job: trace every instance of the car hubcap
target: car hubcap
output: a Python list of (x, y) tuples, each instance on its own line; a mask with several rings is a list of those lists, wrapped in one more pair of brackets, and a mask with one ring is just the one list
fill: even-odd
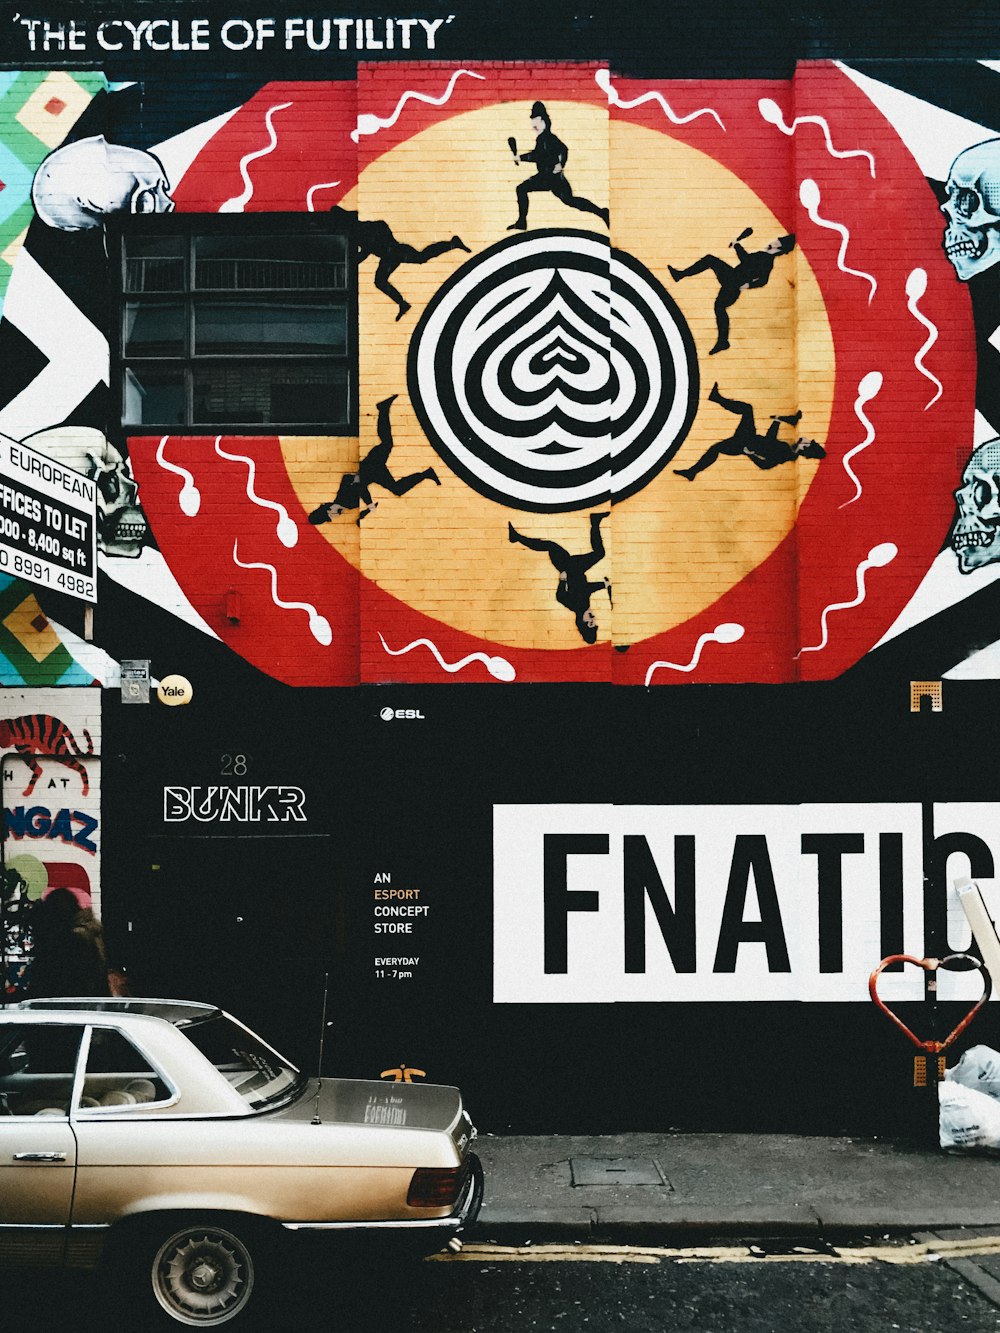
[(153, 1289), (159, 1303), (177, 1322), (198, 1326), (210, 1326), (223, 1323), (234, 1317), (247, 1303), (253, 1284), (253, 1266), (249, 1253), (237, 1237), (222, 1229), (198, 1228), (180, 1232), (170, 1238), (158, 1251), (153, 1267)]
[(220, 1284), (223, 1271), (219, 1265), (206, 1262), (199, 1264), (190, 1271), (190, 1281), (198, 1290), (217, 1290)]

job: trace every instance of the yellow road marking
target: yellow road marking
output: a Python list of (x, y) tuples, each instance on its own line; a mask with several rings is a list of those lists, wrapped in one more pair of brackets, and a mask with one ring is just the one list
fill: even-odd
[(799, 1263), (861, 1265), (876, 1263), (910, 1265), (960, 1257), (969, 1258), (1000, 1253), (999, 1237), (974, 1237), (910, 1244), (832, 1248), (827, 1252), (814, 1252), (804, 1247), (791, 1253), (755, 1254), (746, 1246), (662, 1247), (586, 1244), (561, 1244), (510, 1246), (490, 1244), (466, 1244), (458, 1254), (444, 1253), (431, 1257), (439, 1262), (470, 1261), (484, 1263), (513, 1262), (569, 1262), (658, 1264), (665, 1261), (688, 1263)]

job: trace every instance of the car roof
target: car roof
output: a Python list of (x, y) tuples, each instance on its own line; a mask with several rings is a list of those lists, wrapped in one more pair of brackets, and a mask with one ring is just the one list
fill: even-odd
[[(244, 1116), (252, 1113), (252, 1108), (193, 1041), (198, 1024), (226, 1016), (215, 1005), (163, 998), (121, 998), (69, 996), (40, 998), (0, 1007), (0, 1033), (32, 1027), (72, 1026), (82, 1032), (86, 1026), (114, 1028), (128, 1036), (153, 1066), (163, 1072), (177, 1094), (167, 1114), (171, 1116), (229, 1115)], [(158, 1114), (155, 1104), (150, 1106), (151, 1115)]]
[(4, 1013), (44, 1012), (48, 1015), (63, 1013), (78, 1018), (85, 1015), (139, 1015), (161, 1019), (181, 1028), (214, 1016), (221, 1016), (222, 1011), (214, 1006), (197, 1002), (167, 999), (134, 998), (53, 997), (28, 1000), (0, 1008), (0, 1016)]

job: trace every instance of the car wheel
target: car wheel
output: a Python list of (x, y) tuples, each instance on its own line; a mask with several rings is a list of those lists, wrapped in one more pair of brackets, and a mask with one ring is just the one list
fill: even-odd
[(255, 1264), (249, 1246), (227, 1226), (194, 1221), (174, 1231), (155, 1249), (149, 1270), (154, 1298), (162, 1311), (174, 1322), (187, 1326), (208, 1328), (226, 1323), (236, 1318), (246, 1309), (255, 1287)]

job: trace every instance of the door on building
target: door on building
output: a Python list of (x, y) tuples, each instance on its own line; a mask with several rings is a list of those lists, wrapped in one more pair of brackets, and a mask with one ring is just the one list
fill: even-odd
[(336, 993), (343, 943), (341, 926), (342, 880), (334, 861), (330, 835), (186, 837), (150, 837), (146, 843), (148, 855), (126, 902), (118, 903), (116, 933), (134, 994), (203, 1001), (220, 1005), (300, 1064), (313, 1060), (323, 1001), (324, 976), (330, 974), (331, 994)]

